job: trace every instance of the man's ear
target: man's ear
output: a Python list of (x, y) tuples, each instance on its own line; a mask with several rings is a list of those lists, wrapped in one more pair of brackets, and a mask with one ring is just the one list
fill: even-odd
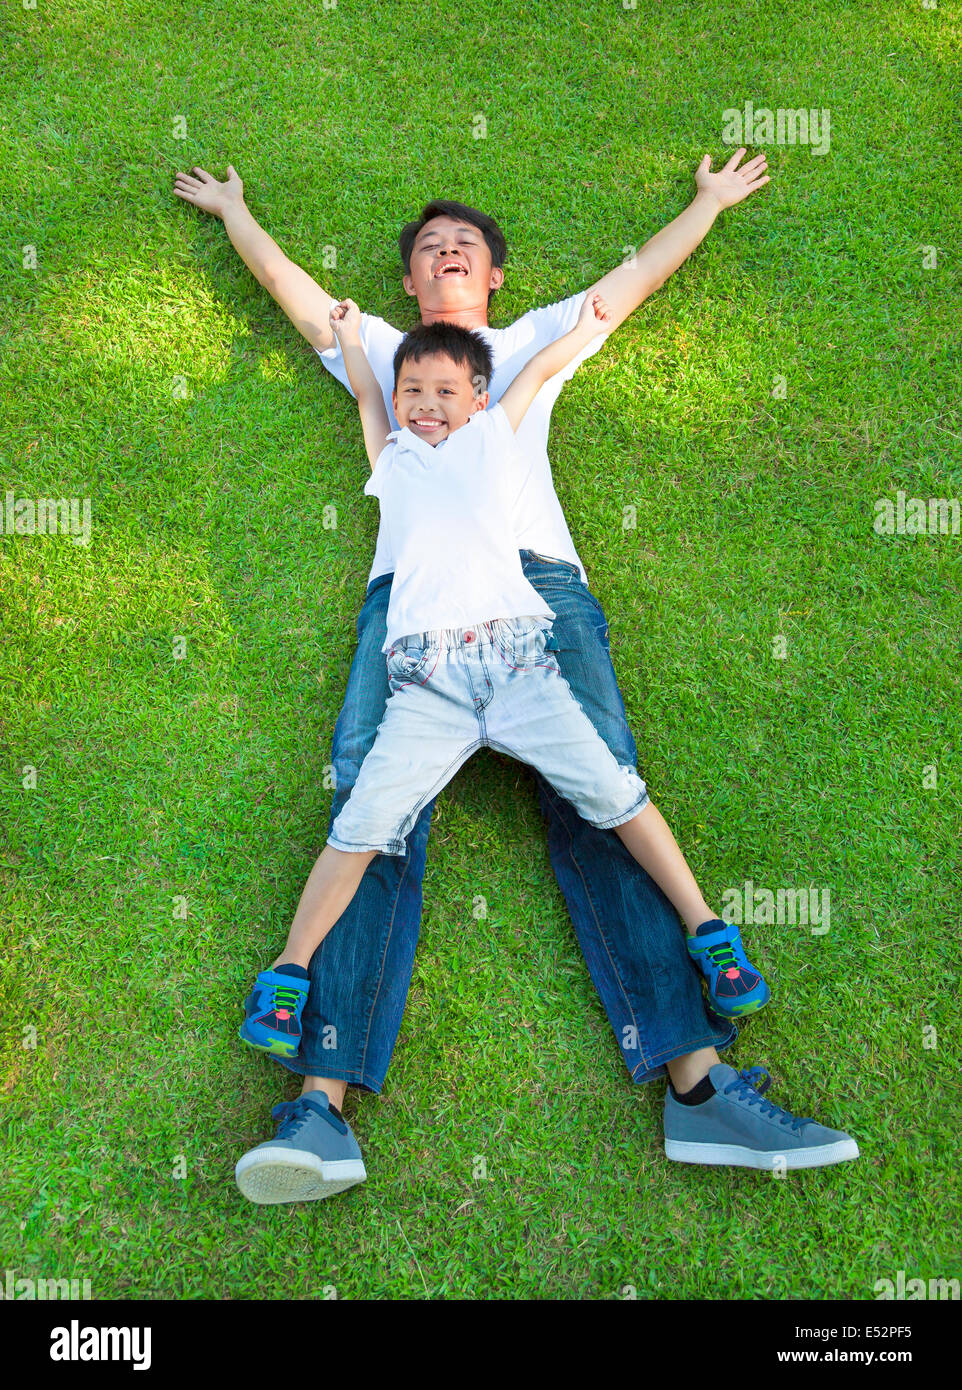
[(489, 284), (489, 290), (495, 290), (500, 288), (504, 281), (504, 273), (503, 268), (492, 266)]
[(402, 284), (406, 292), (409, 297), (416, 297), (416, 292), (412, 277), (408, 274), (404, 274), (402, 277)]

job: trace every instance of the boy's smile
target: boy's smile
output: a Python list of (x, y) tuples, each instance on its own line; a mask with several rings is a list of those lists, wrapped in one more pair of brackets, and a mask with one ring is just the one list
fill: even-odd
[(392, 398), (398, 423), (433, 445), (448, 437), (453, 431), (464, 426), (474, 412), (487, 406), (488, 392), (475, 395), (470, 374), (465, 366), (458, 366), (447, 355), (426, 355), (419, 361), (407, 360), (402, 367)]

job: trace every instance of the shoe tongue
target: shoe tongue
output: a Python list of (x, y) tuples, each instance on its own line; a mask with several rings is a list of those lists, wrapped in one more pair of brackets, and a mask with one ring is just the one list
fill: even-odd
[(738, 1078), (738, 1073), (731, 1065), (720, 1062), (713, 1065), (709, 1072), (710, 1079), (716, 1090), (720, 1090)]
[(321, 1090), (316, 1089), (302, 1094), (298, 1099), (312, 1105), (317, 1108), (325, 1110), (329, 1109), (329, 1100), (326, 1093)]
[(696, 936), (700, 936), (714, 934), (725, 929), (726, 925), (722, 919), (712, 919), (700, 925), (696, 931)]

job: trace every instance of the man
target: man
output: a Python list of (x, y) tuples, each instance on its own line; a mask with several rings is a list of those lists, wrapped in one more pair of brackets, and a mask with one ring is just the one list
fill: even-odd
[[(718, 1060), (718, 1051), (737, 1037), (733, 1024), (706, 1008), (699, 975), (674, 910), (614, 834), (592, 827), (538, 778), (551, 859), (591, 975), (635, 1082), (671, 1077), (665, 1104), (666, 1153), (679, 1161), (807, 1168), (858, 1156), (849, 1136), (794, 1116), (761, 1097), (769, 1082), (758, 1067), (740, 1074)], [(236, 1174), (241, 1190), (258, 1203), (327, 1197), (366, 1176), (357, 1143), (339, 1110), (348, 1084), (379, 1093), (397, 1035), (411, 976), (421, 908), (421, 886), (433, 803), (422, 808), (403, 857), (380, 855), (371, 863), (350, 906), (314, 954), (299, 1057), (277, 1060), (304, 1077), (300, 1099), (274, 1107), (278, 1135), (241, 1157)], [(423, 323), (447, 320), (483, 333), (494, 355), (491, 404), (538, 349), (572, 329), (586, 293), (599, 292), (612, 310), (608, 335), (670, 276), (704, 238), (722, 209), (735, 205), (768, 181), (764, 154), (742, 165), (742, 148), (715, 174), (706, 155), (696, 171), (696, 195), (688, 207), (634, 255), (586, 290), (554, 305), (531, 311), (505, 330), (488, 327), (488, 302), (504, 281), (505, 239), (493, 218), (457, 202), (434, 201), (400, 235), (404, 289), (417, 303)], [(620, 763), (634, 768), (637, 757), (610, 658), (605, 612), (590, 592), (553, 487), (546, 449), (550, 412), (562, 384), (601, 343), (597, 340), (544, 385), (516, 437), (534, 464), (514, 523), (525, 575), (553, 611), (558, 663), (573, 692)], [(230, 166), (222, 183), (200, 168), (176, 176), (176, 196), (221, 218), (236, 251), (339, 380), (350, 386), (329, 319), (336, 300), (286, 256), (250, 214), (236, 171)], [(379, 534), (344, 704), (334, 734), (335, 793), (330, 821), (340, 812), (377, 730), (389, 692), (382, 654), (393, 565), (385, 537)], [(391, 362), (401, 331), (364, 314), (361, 336), (394, 429)], [(311, 899), (311, 878), (300, 901)]]

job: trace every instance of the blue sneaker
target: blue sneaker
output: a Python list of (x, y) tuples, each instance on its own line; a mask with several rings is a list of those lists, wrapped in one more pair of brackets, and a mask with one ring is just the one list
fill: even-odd
[(276, 1136), (243, 1155), (235, 1166), (235, 1180), (241, 1193), (255, 1204), (266, 1204), (315, 1200), (333, 1195), (364, 1180), (367, 1176), (359, 1147), (347, 1122), (331, 1113), (326, 1092), (314, 1090), (299, 1097), (296, 1101), (276, 1104), (271, 1115), (279, 1124)]
[(738, 1072), (726, 1063), (715, 1063), (708, 1075), (716, 1093), (701, 1104), (686, 1106), (675, 1099), (670, 1088), (666, 1094), (664, 1116), (666, 1157), (676, 1161), (714, 1165), (726, 1164), (761, 1169), (795, 1169), (819, 1167), (860, 1157), (858, 1146), (848, 1134), (823, 1127), (812, 1119), (796, 1117), (763, 1097), (772, 1079), (765, 1068), (755, 1067)]
[(762, 976), (749, 962), (743, 948), (738, 928), (717, 918), (699, 926), (694, 937), (687, 936), (688, 951), (707, 979), (709, 998), (716, 1011), (726, 1017), (738, 1017), (757, 1011), (770, 1000), (770, 990)]
[(302, 1032), (301, 1016), (309, 991), (309, 974), (300, 965), (280, 965), (276, 971), (263, 971), (257, 977), (253, 990), (245, 1001), (246, 1018), (239, 1030), (239, 1036), (251, 1046), (275, 1055), (295, 1057), (299, 1050)]

